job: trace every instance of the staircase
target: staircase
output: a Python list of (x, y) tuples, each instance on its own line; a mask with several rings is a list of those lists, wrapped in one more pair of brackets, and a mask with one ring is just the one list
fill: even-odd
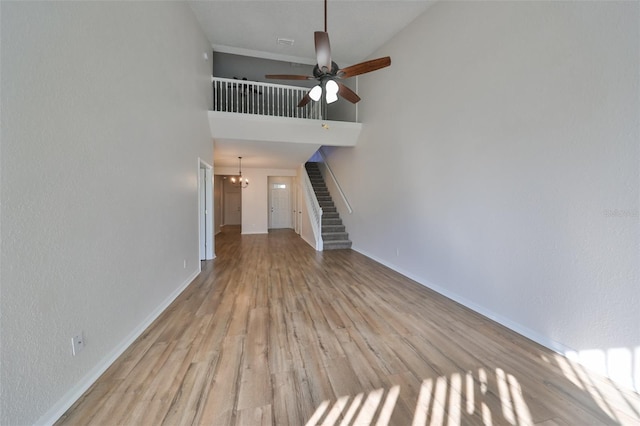
[(313, 162), (307, 162), (305, 166), (317, 199), (319, 204), (322, 209), (322, 221), (321, 234), (323, 242), (323, 250), (346, 249), (350, 249), (352, 245), (344, 226), (330, 195), (320, 171), (317, 163)]

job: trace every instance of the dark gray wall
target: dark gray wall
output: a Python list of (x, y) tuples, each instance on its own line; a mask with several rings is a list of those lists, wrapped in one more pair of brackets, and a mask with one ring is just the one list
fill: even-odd
[(294, 80), (266, 80), (265, 74), (283, 74), (312, 75), (313, 65), (299, 64), (289, 62), (272, 60), (226, 53), (213, 52), (213, 73), (214, 77), (231, 78), (235, 77), (240, 79), (245, 78), (252, 81), (275, 83), (306, 87), (312, 87), (314, 84), (314, 80), (302, 80), (298, 81)]

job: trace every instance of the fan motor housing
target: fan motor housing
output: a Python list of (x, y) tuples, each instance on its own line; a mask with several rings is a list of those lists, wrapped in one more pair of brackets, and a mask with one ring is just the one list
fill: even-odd
[(330, 71), (326, 73), (321, 70), (317, 64), (315, 66), (313, 69), (313, 74), (316, 79), (320, 80), (324, 77), (329, 76), (335, 76), (339, 70), (339, 66), (333, 61), (332, 62), (331, 69)]

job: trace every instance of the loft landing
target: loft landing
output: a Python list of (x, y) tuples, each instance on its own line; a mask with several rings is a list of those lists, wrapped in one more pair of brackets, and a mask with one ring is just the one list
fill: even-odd
[(214, 95), (213, 111), (209, 111), (209, 123), (212, 136), (217, 145), (226, 146), (236, 143), (248, 142), (268, 149), (270, 145), (281, 147), (285, 144), (296, 144), (295, 151), (308, 151), (309, 155), (303, 162), (322, 146), (355, 146), (362, 128), (362, 124), (353, 122), (323, 120), (320, 103), (310, 103), (303, 108), (298, 108), (297, 103), (307, 90), (301, 87), (215, 78), (213, 79)]

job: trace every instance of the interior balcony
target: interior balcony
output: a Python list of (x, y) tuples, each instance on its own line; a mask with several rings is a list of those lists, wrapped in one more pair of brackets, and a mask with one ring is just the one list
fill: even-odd
[(287, 149), (288, 144), (304, 144), (306, 151), (310, 152), (309, 157), (322, 146), (355, 146), (362, 127), (361, 123), (355, 122), (355, 114), (343, 114), (340, 120), (326, 120), (326, 105), (322, 102), (310, 102), (302, 108), (297, 106), (308, 90), (304, 87), (213, 77), (213, 107), (209, 114), (209, 120), (212, 136), (216, 142), (227, 145), (236, 141), (251, 142), (270, 148)]

